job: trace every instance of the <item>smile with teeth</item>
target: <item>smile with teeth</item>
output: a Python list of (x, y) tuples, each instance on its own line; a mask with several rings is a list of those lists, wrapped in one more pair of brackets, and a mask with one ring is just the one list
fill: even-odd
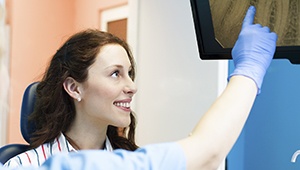
[(113, 104), (119, 107), (131, 108), (130, 107), (130, 103), (126, 102), (116, 102)]

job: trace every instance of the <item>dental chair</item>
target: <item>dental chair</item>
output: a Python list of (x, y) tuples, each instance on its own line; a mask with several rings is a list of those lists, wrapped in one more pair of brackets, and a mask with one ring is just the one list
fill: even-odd
[(29, 148), (30, 139), (30, 135), (34, 132), (34, 127), (32, 126), (31, 125), (29, 129), (28, 122), (28, 116), (33, 112), (36, 99), (36, 88), (38, 84), (38, 82), (34, 82), (27, 87), (23, 95), (21, 110), (20, 121), (20, 126), (22, 135), (24, 139), (28, 144), (9, 144), (1, 147), (0, 150), (0, 162), (3, 164), (8, 160), (13, 157), (20, 153), (27, 151)]

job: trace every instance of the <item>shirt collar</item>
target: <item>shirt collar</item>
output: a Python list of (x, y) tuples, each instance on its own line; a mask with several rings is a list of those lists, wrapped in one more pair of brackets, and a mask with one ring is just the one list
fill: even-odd
[[(59, 138), (60, 141), (66, 141), (67, 149), (68, 147), (69, 152), (77, 152), (77, 151), (68, 141), (65, 137), (63, 133), (62, 133), (60, 137)], [(105, 145), (104, 150), (106, 150), (110, 152), (114, 151), (113, 150), (113, 148), (110, 141), (108, 137), (106, 135)]]

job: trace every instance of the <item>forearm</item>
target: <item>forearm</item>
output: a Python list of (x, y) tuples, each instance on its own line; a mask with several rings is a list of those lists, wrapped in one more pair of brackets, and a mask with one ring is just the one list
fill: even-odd
[(242, 76), (235, 76), (230, 79), (230, 81), (222, 94), (213, 104), (210, 108), (203, 116), (189, 137), (179, 142), (182, 146), (186, 155), (188, 169), (199, 169), (203, 168), (208, 169), (218, 166), (228, 153), (232, 147), (239, 135), (248, 116), (257, 93), (257, 87), (255, 83), (252, 79)]

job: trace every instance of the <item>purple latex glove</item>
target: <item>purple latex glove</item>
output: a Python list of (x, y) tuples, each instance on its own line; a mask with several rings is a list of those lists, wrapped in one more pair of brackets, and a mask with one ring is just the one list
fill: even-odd
[(263, 80), (266, 71), (269, 66), (272, 59), (274, 55), (276, 47), (277, 36), (274, 32), (270, 32), (270, 29), (267, 27), (263, 27), (259, 24), (253, 24), (256, 11), (255, 6), (250, 6), (247, 12), (243, 22), (241, 31), (237, 40), (231, 52), (235, 67), (235, 69), (229, 77), (230, 78), (235, 75), (240, 75), (248, 77), (254, 80), (258, 88), (258, 94), (260, 93)]

